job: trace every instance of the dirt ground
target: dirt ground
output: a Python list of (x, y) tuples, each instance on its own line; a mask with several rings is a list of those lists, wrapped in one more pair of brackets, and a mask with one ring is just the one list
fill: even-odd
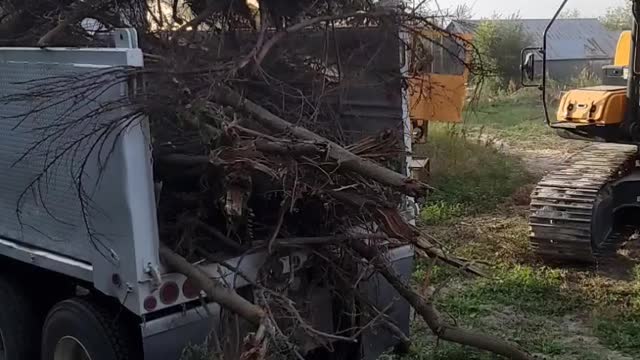
[[(540, 178), (589, 144), (576, 141), (554, 142), (553, 146), (533, 148), (491, 138), (490, 142), (503, 152), (521, 159), (534, 180), (516, 190), (504, 204), (491, 213), (468, 216), (451, 223), (426, 226), (425, 229), (453, 249), (459, 255), (480, 263), (509, 269), (489, 281), (454, 276), (441, 280), (442, 308), (464, 326), (498, 335), (520, 344), (541, 359), (600, 359), (625, 360), (640, 359), (640, 261), (640, 236), (633, 236), (621, 247), (616, 257), (592, 266), (542, 263), (528, 247), (528, 211), (529, 195)], [(419, 341), (415, 352), (408, 359), (493, 359), (493, 357), (468, 349), (462, 349), (446, 344)], [(559, 310), (563, 302), (574, 302), (575, 306)], [(416, 324), (418, 334), (428, 331)], [(436, 274), (433, 269), (426, 269), (432, 279)]]
[[(570, 161), (570, 157), (592, 144), (588, 142), (566, 140), (566, 146), (558, 148), (524, 149), (502, 145), (503, 151), (518, 157), (523, 160), (528, 170), (537, 178), (541, 178), (547, 173), (554, 170), (558, 166), (566, 161)], [(606, 259), (602, 262), (596, 265), (593, 271), (600, 275), (620, 280), (632, 281), (633, 271), (634, 267), (640, 263), (640, 238), (638, 232), (629, 237), (627, 241), (621, 245), (615, 258)], [(525, 192), (530, 192), (536, 184), (531, 184), (521, 190)], [(528, 209), (528, 204), (521, 200), (517, 204), (522, 206), (524, 211)], [(520, 192), (514, 193), (514, 200), (522, 195)], [(578, 271), (586, 269), (578, 267)]]

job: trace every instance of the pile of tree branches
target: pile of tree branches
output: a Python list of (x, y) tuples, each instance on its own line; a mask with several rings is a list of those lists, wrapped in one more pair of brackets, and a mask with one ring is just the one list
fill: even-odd
[[(208, 298), (246, 320), (251, 333), (233, 353), (244, 359), (304, 358), (312, 348), (336, 349), (339, 343), (356, 344), (365, 330), (383, 328), (406, 344), (409, 340), (388, 315), (358, 290), (363, 278), (376, 274), (386, 279), (428, 324), (438, 338), (484, 349), (513, 359), (530, 359), (525, 351), (497, 338), (460, 329), (439, 315), (430, 298), (421, 295), (396, 273), (385, 255), (391, 249), (410, 244), (420, 256), (436, 259), (476, 274), (480, 271), (460, 259), (447, 255), (441, 246), (410, 224), (404, 210), (407, 197), (422, 199), (428, 194), (429, 186), (404, 175), (404, 124), (372, 130), (345, 122), (342, 98), (368, 76), (395, 89), (390, 96), (397, 102), (406, 86), (406, 72), (369, 61), (353, 62), (343, 48), (362, 49), (362, 54), (378, 54), (384, 46), (431, 40), (434, 33), (442, 35), (471, 50), (474, 46), (437, 26), (440, 20), (413, 10), (361, 0), (290, 1), (264, 0), (257, 2), (226, 0), (175, 1), (153, 0), (0, 0), (0, 42), (5, 45), (76, 46), (106, 44), (110, 30), (122, 27), (136, 27), (145, 56), (145, 67), (100, 69), (72, 77), (31, 82), (29, 92), (4, 101), (38, 100), (34, 112), (43, 111), (57, 99), (65, 99), (66, 113), (39, 130), (42, 138), (28, 152), (46, 152), (48, 161), (38, 181), (46, 181), (46, 172), (62, 160), (86, 150), (108, 152), (103, 146), (131, 125), (148, 119), (153, 142), (154, 176), (156, 182), (162, 258), (168, 267), (196, 281)], [(196, 264), (203, 261), (224, 263), (224, 259), (263, 251), (271, 256), (254, 280), (239, 268), (230, 269), (253, 285), (253, 296), (241, 296), (230, 286), (209, 278)], [(328, 289), (331, 298), (339, 303), (346, 318), (331, 330), (318, 327), (308, 317), (315, 292), (308, 289)], [(297, 274), (284, 272), (277, 259), (303, 252), (307, 260)], [(348, 32), (373, 30), (386, 35), (386, 40), (337, 44), (350, 38)], [(109, 89), (125, 84), (132, 90), (124, 97), (91, 107)], [(87, 198), (82, 183), (86, 158), (75, 162), (79, 197)], [(479, 78), (484, 71), (480, 63), (453, 56)], [(216, 341), (212, 352), (231, 351)]]

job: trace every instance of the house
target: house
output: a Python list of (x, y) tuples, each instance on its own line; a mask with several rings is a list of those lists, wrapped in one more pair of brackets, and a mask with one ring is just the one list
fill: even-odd
[[(578, 76), (583, 69), (588, 69), (599, 76), (602, 74), (602, 66), (611, 64), (613, 59), (620, 32), (614, 32), (607, 29), (596, 19), (557, 19), (549, 31), (547, 49), (547, 67), (549, 76), (554, 79), (562, 81)], [(454, 33), (465, 34), (474, 33), (479, 24), (485, 21), (500, 21), (517, 22), (531, 41), (528, 46), (537, 47), (542, 47), (543, 34), (550, 20), (546, 19), (512, 19), (507, 20), (453, 20), (446, 29)]]

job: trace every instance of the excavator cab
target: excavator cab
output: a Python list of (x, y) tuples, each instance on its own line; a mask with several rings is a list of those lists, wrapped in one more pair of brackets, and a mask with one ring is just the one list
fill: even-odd
[(602, 85), (572, 90), (565, 93), (560, 100), (556, 115), (556, 126), (578, 127), (582, 125), (609, 126), (620, 126), (624, 121), (627, 105), (627, 86), (629, 71), (629, 64), (631, 44), (631, 31), (625, 31), (620, 36), (617, 44), (614, 63), (603, 67), (602, 76)]
[(629, 79), (629, 64), (631, 56), (632, 38), (632, 31), (623, 31), (620, 35), (616, 48), (614, 56), (614, 61), (612, 65), (607, 65), (603, 67), (602, 78), (604, 86), (605, 85), (621, 86), (626, 87)]
[(568, 0), (564, 0), (557, 12), (547, 26), (543, 34), (542, 47), (525, 48), (521, 55), (521, 78), (523, 87), (537, 87), (541, 89), (544, 108), (544, 113), (547, 124), (556, 130), (559, 135), (566, 138), (608, 142), (640, 142), (640, 129), (638, 122), (638, 102), (628, 102), (629, 97), (637, 99), (638, 91), (637, 71), (630, 71), (630, 64), (636, 51), (633, 45), (636, 34), (630, 31), (622, 32), (617, 43), (613, 64), (604, 66), (602, 70), (602, 85), (569, 90), (561, 95), (558, 104), (555, 114), (548, 107), (547, 40), (552, 26)]

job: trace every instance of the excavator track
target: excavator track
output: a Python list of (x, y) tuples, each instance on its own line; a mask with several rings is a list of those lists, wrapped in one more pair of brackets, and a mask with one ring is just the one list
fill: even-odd
[(607, 196), (601, 193), (606, 184), (625, 175), (634, 168), (638, 150), (636, 146), (610, 143), (598, 143), (589, 146), (567, 160), (560, 166), (542, 179), (532, 193), (530, 209), (530, 241), (535, 252), (545, 260), (556, 261), (593, 262), (614, 252), (618, 241), (614, 233), (607, 239), (593, 239), (592, 230), (592, 212), (600, 196)]

